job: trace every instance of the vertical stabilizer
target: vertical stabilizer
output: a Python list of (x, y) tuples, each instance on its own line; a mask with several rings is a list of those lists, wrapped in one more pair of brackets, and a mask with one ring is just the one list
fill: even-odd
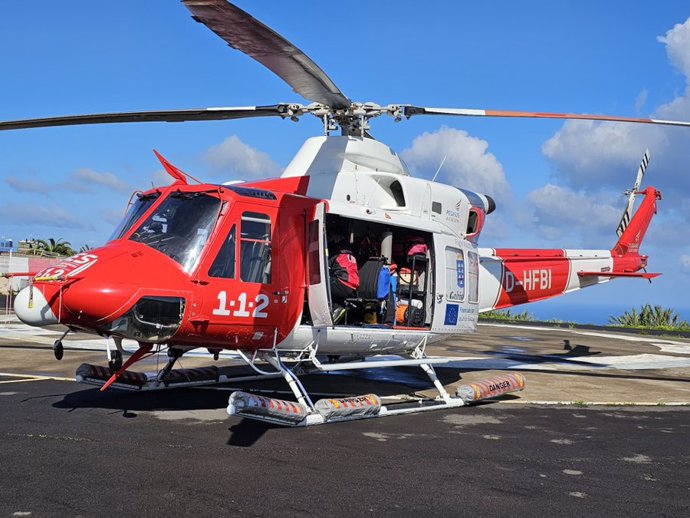
[(657, 200), (661, 198), (661, 193), (653, 187), (649, 187), (638, 193), (646, 196), (622, 233), (612, 252), (618, 256), (624, 256), (628, 254), (638, 254), (640, 245), (644, 237), (652, 218), (656, 214), (657, 206)]

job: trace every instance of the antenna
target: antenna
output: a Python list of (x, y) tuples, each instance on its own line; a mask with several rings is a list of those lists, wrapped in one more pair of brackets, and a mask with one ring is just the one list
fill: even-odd
[(435, 180), (443, 166), (447, 158), (447, 154), (446, 154), (440, 164), (438, 168), (431, 181), (435, 181)]

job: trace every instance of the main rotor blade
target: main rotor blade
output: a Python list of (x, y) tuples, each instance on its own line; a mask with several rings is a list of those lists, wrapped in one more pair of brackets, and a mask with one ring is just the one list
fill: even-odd
[(271, 106), (239, 107), (224, 107), (178, 110), (130, 112), (78, 115), (63, 116), (44, 118), (8, 121), (0, 122), (0, 130), (11, 130), (44, 127), (92, 124), (138, 122), (175, 122), (236, 119), (245, 118), (276, 116), (286, 117), (287, 113), (287, 105), (280, 104)]
[(196, 21), (204, 24), (232, 47), (248, 55), (272, 71), (292, 87), (294, 91), (305, 98), (328, 106), (335, 110), (350, 108), (351, 102), (330, 79), (323, 70), (299, 49), (268, 27), (241, 9), (225, 0), (181, 0), (191, 12)]
[(434, 108), (411, 106), (404, 106), (404, 115), (408, 118), (414, 115), (448, 115), (455, 116), (488, 117), (531, 118), (605, 121), (680, 126), (690, 127), (690, 122), (683, 121), (643, 118), (637, 118), (603, 115), (534, 112), (516, 111), (491, 110), (453, 108)]

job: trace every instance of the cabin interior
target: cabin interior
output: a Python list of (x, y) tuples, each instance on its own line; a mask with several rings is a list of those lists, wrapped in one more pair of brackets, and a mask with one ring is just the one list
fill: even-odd
[[(431, 325), (433, 305), (433, 237), (431, 233), (409, 228), (355, 219), (335, 214), (327, 214), (325, 227), (329, 264), (334, 256), (342, 251), (349, 252), (356, 259), (360, 284), (353, 296), (340, 300), (333, 296), (330, 289), (330, 284), (337, 281), (329, 274), (329, 300), (334, 326), (427, 328)], [(302, 323), (312, 324), (308, 302), (305, 301)]]

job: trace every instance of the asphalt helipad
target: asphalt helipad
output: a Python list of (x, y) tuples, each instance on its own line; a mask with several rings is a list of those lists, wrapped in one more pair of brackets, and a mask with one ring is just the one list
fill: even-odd
[[(231, 388), (221, 386), (146, 393), (107, 391), (73, 383), (74, 369), (82, 362), (104, 363), (103, 339), (68, 337), (64, 360), (55, 362), (50, 348), (58, 332), (28, 329), (13, 323), (0, 325), (0, 516), (193, 515), (379, 515), (394, 516), (515, 515), (690, 515), (690, 369), (690, 340), (571, 329), (545, 329), (482, 325), (479, 334), (431, 348), (430, 354), (458, 358), (437, 372), (449, 388), (508, 369), (525, 374), (527, 390), (494, 403), (436, 412), (343, 423), (304, 429), (283, 428), (226, 416), (225, 408)], [(307, 376), (304, 382), (313, 393), (348, 394), (371, 392), (387, 395), (424, 392), (430, 385), (420, 369), (371, 369), (363, 372)], [(281, 379), (262, 387), (285, 397)], [(185, 368), (208, 363), (208, 358), (184, 358)], [(155, 371), (155, 357), (143, 368)]]
[[(453, 392), (456, 386), (509, 371), (522, 372), (527, 378), (527, 388), (516, 397), (505, 397), (500, 404), (521, 404), (525, 403), (595, 405), (605, 404), (676, 405), (690, 405), (690, 339), (585, 329), (545, 327), (480, 323), (478, 333), (429, 347), (428, 355), (457, 358), (453, 362), (436, 368), (442, 382)], [(105, 339), (86, 335), (69, 335), (65, 340), (65, 358), (59, 362), (54, 359), (51, 348), (61, 331), (31, 328), (13, 320), (0, 324), (0, 374), (73, 379), (77, 367), (82, 363), (105, 364)], [(361, 379), (399, 381), (403, 392), (422, 391), (430, 386), (428, 379), (419, 368), (393, 369), (375, 369), (363, 372), (349, 371), (347, 376), (338, 375), (339, 385), (346, 384), (356, 395)], [(215, 364), (207, 353), (185, 355), (180, 366), (189, 367)], [(136, 365), (139, 370), (156, 371), (168, 360), (162, 353)], [(230, 354), (223, 354), (216, 365), (228, 365), (236, 363)], [(322, 375), (319, 381), (327, 384), (328, 375)], [(349, 393), (341, 388), (337, 394)]]

